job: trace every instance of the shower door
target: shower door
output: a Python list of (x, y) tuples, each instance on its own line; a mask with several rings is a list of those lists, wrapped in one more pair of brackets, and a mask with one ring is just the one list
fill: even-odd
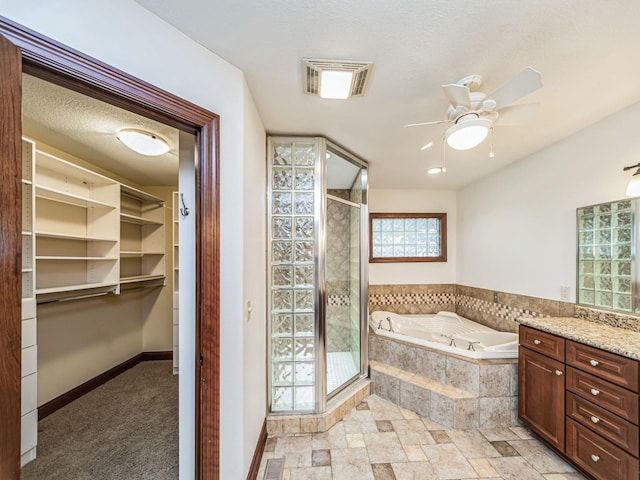
[(360, 254), (360, 205), (327, 193), (326, 261), (326, 287), (327, 293), (326, 316), (326, 346), (327, 396), (332, 394), (361, 373), (361, 349)]

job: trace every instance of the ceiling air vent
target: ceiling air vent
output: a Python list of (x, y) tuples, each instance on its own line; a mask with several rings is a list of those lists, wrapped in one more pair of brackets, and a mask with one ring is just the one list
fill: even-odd
[(303, 73), (304, 91), (306, 94), (319, 95), (321, 86), (321, 74), (326, 71), (335, 72), (348, 72), (352, 74), (349, 96), (362, 96), (364, 92), (369, 75), (373, 66), (373, 62), (353, 61), (344, 61), (313, 59), (305, 59), (302, 60), (303, 64)]

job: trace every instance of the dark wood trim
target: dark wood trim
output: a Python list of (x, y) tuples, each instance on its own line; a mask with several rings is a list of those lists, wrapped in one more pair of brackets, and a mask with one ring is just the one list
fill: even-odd
[(21, 184), (22, 167), (21, 162), (21, 61), (19, 49), (4, 38), (0, 38), (0, 109), (3, 117), (0, 121), (0, 163), (4, 179), (0, 183), (0, 275), (2, 279), (0, 286), (0, 479), (20, 479), (21, 371), (21, 251), (22, 247), (21, 234), (22, 227), (21, 204), (22, 199)]
[[(219, 354), (219, 263), (220, 258), (219, 237), (219, 117), (213, 113), (13, 22), (0, 16), (0, 33), (20, 48), (23, 60), (22, 71), (188, 132), (197, 134), (198, 156), (196, 167), (196, 213), (197, 217), (196, 248), (196, 279), (198, 283), (196, 313), (196, 390), (196, 461), (197, 479), (219, 479), (219, 397), (220, 393), (219, 376), (220, 359)], [(3, 211), (3, 217), (14, 214), (20, 219), (20, 196), (12, 191), (1, 197), (10, 204)], [(20, 244), (9, 250), (15, 256), (17, 272), (20, 272)], [(19, 276), (6, 275), (4, 279), (18, 290), (19, 301)], [(8, 444), (19, 444), (19, 434), (2, 435)], [(0, 318), (10, 319), (13, 312), (7, 307), (0, 311)], [(3, 88), (15, 87), (3, 76)], [(6, 360), (7, 351), (0, 351), (0, 363)], [(12, 171), (3, 169), (6, 178)], [(14, 176), (19, 187), (19, 173)], [(14, 328), (21, 327), (17, 322)]]
[(173, 351), (154, 351), (152, 352), (141, 352), (141, 361), (147, 361), (168, 360), (173, 360)]
[[(447, 262), (447, 213), (369, 213), (369, 263), (392, 263), (415, 262)], [(373, 244), (374, 240), (373, 229), (373, 220), (377, 218), (428, 218), (436, 218), (440, 220), (440, 237), (441, 255), (437, 257), (373, 257)]]
[(162, 352), (143, 352), (102, 373), (67, 392), (45, 403), (38, 408), (38, 419), (41, 420), (63, 407), (123, 373), (129, 369), (144, 361), (171, 360), (173, 356), (171, 351), (164, 351)]
[(257, 476), (268, 437), (267, 432), (266, 417), (259, 435), (257, 443), (247, 477), (247, 480), (257, 480)]

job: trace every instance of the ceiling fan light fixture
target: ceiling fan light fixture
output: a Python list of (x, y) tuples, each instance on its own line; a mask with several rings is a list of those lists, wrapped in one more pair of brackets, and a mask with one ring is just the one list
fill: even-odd
[[(640, 196), (640, 168), (638, 168), (628, 183), (626, 190), (626, 196), (633, 197)], [(628, 170), (633, 168), (640, 167), (640, 163), (635, 165), (623, 168), (624, 171)]]
[(449, 128), (445, 133), (444, 137), (449, 147), (458, 150), (468, 150), (474, 148), (485, 140), (493, 124), (490, 120), (484, 118), (468, 117), (462, 117), (457, 123)]
[(143, 130), (130, 128), (126, 128), (119, 131), (116, 136), (122, 143), (130, 149), (140, 154), (148, 156), (158, 156), (168, 152), (169, 150), (169, 145), (164, 139), (150, 132)]

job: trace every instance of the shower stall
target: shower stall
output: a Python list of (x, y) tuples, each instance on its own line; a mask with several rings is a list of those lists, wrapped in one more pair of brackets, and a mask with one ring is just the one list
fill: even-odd
[(268, 365), (269, 413), (324, 413), (328, 399), (366, 375), (367, 359), (366, 340), (368, 243), (367, 230), (367, 164), (323, 137), (268, 137), (268, 224), (269, 326)]

